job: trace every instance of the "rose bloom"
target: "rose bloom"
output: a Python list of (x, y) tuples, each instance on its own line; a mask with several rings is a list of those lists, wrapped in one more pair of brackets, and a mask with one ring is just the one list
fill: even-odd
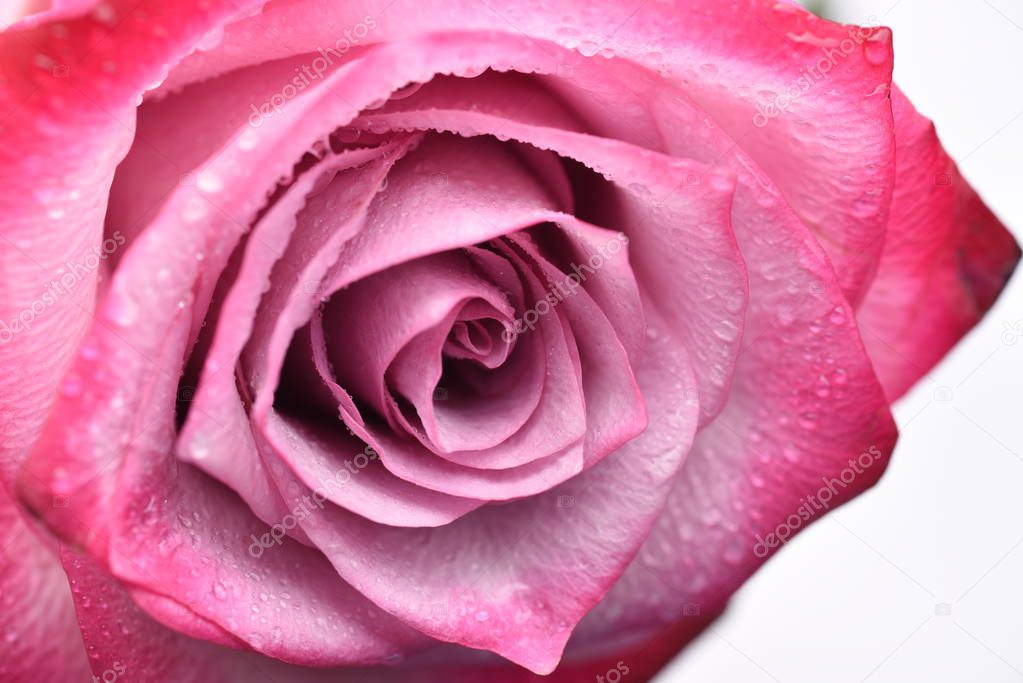
[(957, 172), (929, 124), (893, 85), (890, 30), (841, 26), (772, 0), (680, 0), (632, 5), (611, 0), (106, 0), (54, 0), (5, 9), (10, 24), (0, 35), (0, 408), (2, 681), (287, 682), (645, 681), (723, 610), (730, 595), (793, 534), (878, 481), (897, 438), (889, 405), (938, 361), (993, 303), (1020, 256), (1016, 243)]

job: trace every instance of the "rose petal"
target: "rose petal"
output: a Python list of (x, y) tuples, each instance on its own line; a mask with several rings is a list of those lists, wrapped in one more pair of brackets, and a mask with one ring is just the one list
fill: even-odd
[[(479, 302), (509, 326), (515, 314), (496, 286), (481, 279), (466, 254), (447, 252), (410, 261), (359, 281), (332, 297), (324, 313), (326, 334), (333, 342), (329, 350), (335, 372), (342, 385), (371, 404), (383, 417), (392, 414), (392, 390), (399, 391), (417, 411), (422, 424), (424, 445), (440, 452), (493, 447), (514, 434), (532, 413), (543, 378), (535, 370), (525, 375), (528, 389), (512, 385), (502, 399), (470, 400), (460, 409), (434, 409), (433, 393), (441, 368), (441, 351), (452, 330), (453, 317), (468, 303)], [(436, 343), (421, 348), (425, 355), (406, 356), (393, 368), (396, 358), (413, 340), (429, 332)], [(401, 367), (416, 369), (418, 373), (401, 374)], [(392, 427), (400, 428), (397, 422), (391, 419)], [(543, 362), (536, 364), (542, 374)], [(519, 393), (526, 399), (520, 403)]]
[[(371, 149), (348, 152), (326, 160), (313, 171), (299, 179), (255, 227), (244, 246), (244, 255), (234, 282), (212, 322), (216, 328), (189, 410), (189, 414), (178, 438), (176, 453), (181, 459), (194, 463), (238, 492), (262, 520), (273, 523), (287, 513), (260, 463), (236, 383), (235, 367), (249, 335), (263, 292), (270, 284), (270, 270), (284, 253), (299, 221), (297, 217), (315, 186), (339, 173), (355, 188), (364, 186), (371, 194), (392, 162), (385, 157), (386, 150)], [(372, 161), (370, 167), (359, 169), (351, 168)]]
[[(622, 630), (656, 628), (682, 621), (693, 604), (704, 613), (719, 611), (732, 593), (778, 546), (757, 543), (780, 526), (795, 532), (826, 511), (806, 501), (826, 488), (831, 493), (826, 507), (836, 507), (871, 486), (882, 473), (897, 436), (888, 405), (862, 345), (852, 314), (826, 256), (765, 174), (726, 135), (708, 121), (705, 136), (674, 135), (668, 143), (680, 153), (699, 159), (715, 159), (738, 175), (732, 223), (750, 271), (750, 308), (743, 345), (727, 405), (721, 415), (700, 433), (666, 507), (636, 560), (611, 592), (578, 629), (579, 642), (591, 645)], [(829, 485), (829, 477), (847, 477), (849, 462), (863, 456), (867, 464), (849, 480)], [(674, 112), (680, 121), (701, 116), (699, 111), (677, 106)], [(809, 520), (799, 516), (805, 506)]]
[[(569, 0), (547, 7), (530, 0), (508, 0), (497, 10), (473, 0), (444, 0), (428, 7), (419, 0), (377, 0), (339, 8), (330, 0), (306, 0), (268, 5), (262, 13), (228, 26), (222, 45), (213, 51), (190, 55), (167, 88), (173, 87), (260, 60), (277, 58), (338, 43), (342, 61), (363, 48), (437, 32), (490, 32), (487, 41), (520, 34), (545, 47), (549, 62), (559, 46), (608, 57), (581, 59), (560, 66), (560, 78), (549, 79), (558, 93), (574, 95), (573, 104), (590, 101), (586, 113), (601, 134), (665, 151), (658, 141), (659, 132), (675, 128), (678, 122), (650, 110), (647, 103), (659, 97), (649, 89), (671, 94), (678, 86), (728, 132), (735, 144), (770, 175), (794, 210), (815, 234), (839, 273), (839, 281), (851, 302), (858, 302), (867, 291), (883, 247), (895, 170), (892, 117), (888, 99), (892, 66), (891, 32), (886, 28), (862, 29), (832, 23), (795, 6), (769, 0), (735, 3), (701, 0), (623, 8), (620, 4)], [(523, 70), (525, 55), (504, 60)], [(351, 36), (363, 29), (358, 39), (338, 42), (338, 36)], [(288, 35), (287, 45), (267, 36)], [(607, 80), (616, 72), (628, 77)], [(485, 67), (495, 60), (480, 59)]]
[[(647, 417), (643, 394), (639, 390), (625, 347), (617, 337), (609, 320), (585, 290), (581, 289), (565, 297), (559, 306), (570, 326), (579, 359), (581, 376), (586, 405), (585, 464), (592, 465), (643, 431), (647, 425)], [(549, 282), (557, 282), (565, 276), (521, 235), (514, 235), (509, 239), (524, 252), (529, 260), (542, 272)], [(644, 319), (640, 316), (632, 322), (634, 326), (645, 330)], [(621, 245), (616, 235), (607, 242)], [(619, 258), (625, 261), (626, 255), (619, 252)]]
[[(727, 383), (742, 327), (745, 302), (745, 273), (726, 220), (693, 221), (695, 203), (706, 201), (711, 195), (728, 196), (732, 186), (725, 176), (693, 162), (673, 159), (620, 142), (544, 126), (543, 114), (549, 107), (528, 108), (510, 107), (507, 102), (541, 102), (545, 96), (528, 87), (523, 92), (519, 81), (497, 77), (470, 80), (448, 79), (425, 85), (415, 96), (395, 102), (378, 113), (365, 114), (353, 124), (377, 129), (449, 129), (464, 135), (490, 134), (511, 137), (580, 161), (615, 183), (619, 214), (607, 208), (591, 220), (607, 227), (628, 227), (631, 250), (630, 261), (640, 284), (672, 322), (671, 330), (691, 352), (702, 389), (701, 405), (708, 420), (727, 391)], [(467, 87), (474, 91), (472, 109), (459, 109), (456, 103), (465, 101)], [(438, 104), (451, 101), (453, 109)], [(418, 109), (421, 95), (424, 109)]]
[(929, 370), (988, 311), (1012, 273), (1021, 255), (1015, 240), (962, 177), (938, 140), (933, 124), (917, 112), (902, 92), (895, 88), (892, 100), (896, 124), (897, 175), (889, 232), (879, 268), (869, 292), (857, 314), (864, 341), (890, 400), (895, 401)]
[(65, 569), (75, 587), (76, 607), (86, 645), (92, 654), (92, 674), (99, 677), (120, 672), (131, 681), (172, 680), (176, 683), (373, 683), (444, 683), (455, 680), (471, 683), (570, 683), (603, 675), (625, 662), (631, 678), (646, 681), (671, 658), (690, 633), (680, 629), (674, 629), (650, 639), (628, 641), (616, 646), (612, 652), (594, 652), (565, 662), (552, 674), (542, 677), (493, 657), (484, 660), (478, 652), (452, 646), (438, 650), (436, 654), (412, 657), (398, 666), (363, 668), (315, 669), (294, 666), (249, 653), (219, 647), (187, 638), (167, 629), (147, 616), (128, 597), (120, 586), (87, 560), (65, 549), (63, 557)]
[(369, 460), (364, 451), (365, 443), (348, 435), (339, 423), (323, 426), (271, 412), (260, 435), (272, 450), (267, 456), (287, 464), (304, 484), (327, 500), (378, 523), (404, 527), (428, 527), (445, 525), (481, 506), (485, 501), (435, 492), (395, 476), (376, 460)]
[[(444, 527), (425, 530), (380, 527), (334, 507), (300, 521), (307, 534), (328, 554), (340, 574), (390, 612), (436, 638), (494, 651), (540, 674), (553, 670), (574, 624), (604, 595), (644, 538), (657, 515), (694, 432), (699, 411), (695, 399), (695, 383), (684, 351), (662, 334), (659, 341), (649, 342), (636, 376), (643, 394), (664, 398), (651, 407), (649, 429), (592, 468), (548, 492), (498, 507), (483, 508)], [(290, 480), (283, 476), (278, 483), (282, 491), (296, 491)], [(657, 329), (665, 329), (655, 315), (647, 321)]]
[[(537, 340), (525, 340), (545, 352), (547, 365), (546, 380), (536, 409), (523, 428), (511, 438), (493, 448), (494, 454), (475, 454), (477, 458), (496, 465), (514, 458), (513, 462), (525, 460), (522, 464), (508, 469), (478, 469), (470, 464), (468, 453), (442, 460), (415, 442), (397, 437), (388, 430), (369, 429), (369, 441), (380, 453), (382, 461), (395, 475), (429, 488), (454, 495), (480, 497), (489, 500), (509, 500), (543, 492), (578, 474), (585, 465), (584, 438), (588, 416), (570, 334), (565, 329), (566, 322), (557, 314), (541, 317)], [(535, 274), (523, 273), (527, 291), (527, 301), (542, 298), (546, 292)]]
[(56, 557), (56, 548), (48, 546), (37, 534), (39, 530), (31, 526), (9, 496), (4, 486), (0, 484), (0, 635), (3, 640), (3, 657), (0, 661), (0, 679), (14, 683), (33, 680), (57, 681), (70, 680), (85, 680), (89, 667), (73, 610), (67, 580)]

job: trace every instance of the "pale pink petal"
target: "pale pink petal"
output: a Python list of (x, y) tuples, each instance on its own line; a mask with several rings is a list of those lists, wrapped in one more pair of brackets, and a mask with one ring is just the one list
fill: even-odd
[[(286, 513), (260, 462), (235, 380), (235, 367), (249, 335), (264, 290), (269, 287), (271, 269), (284, 253), (298, 221), (297, 217), (316, 185), (332, 180), (339, 173), (354, 186), (365, 185), (367, 192), (372, 194), (391, 162), (384, 158), (387, 150), (370, 149), (348, 152), (325, 160), (311, 172), (301, 177), (258, 223), (243, 245), (244, 255), (229, 291), (209, 324), (217, 326), (196, 385), (197, 390), (190, 403), (188, 417), (178, 438), (176, 453), (183, 460), (194, 463), (238, 492), (263, 520), (272, 523)], [(355, 165), (375, 162), (367, 169), (349, 170)]]
[[(378, 604), (429, 635), (473, 647), (492, 650), (538, 673), (553, 671), (574, 624), (603, 596), (629, 561), (656, 518), (695, 430), (698, 413), (694, 380), (684, 351), (662, 334), (659, 341), (648, 342), (637, 377), (642, 393), (663, 398), (650, 406), (650, 427), (597, 465), (549, 492), (500, 506), (481, 509), (446, 526), (434, 529), (404, 529), (381, 527), (335, 507), (301, 521), (306, 532), (329, 555), (339, 573)], [(289, 480), (281, 478), (281, 491), (295, 491)], [(662, 331), (665, 324), (655, 316), (647, 322)], [(605, 532), (610, 525), (617, 531), (610, 537)]]
[[(582, 162), (616, 184), (614, 195), (593, 194), (605, 202), (589, 209), (591, 221), (610, 229), (626, 229), (630, 242), (630, 263), (642, 288), (672, 323), (671, 332), (690, 350), (701, 386), (701, 409), (708, 420), (727, 392), (728, 378), (742, 329), (745, 300), (745, 274), (727, 218), (698, 223), (691, 218), (701, 212), (694, 205), (731, 194), (732, 186), (726, 175), (694, 162), (671, 158), (623, 143), (546, 126), (542, 118), (547, 108), (510, 107), (507, 102), (534, 102), (546, 97), (531, 87), (508, 98), (506, 86), (524, 88), (517, 80), (495, 76), (472, 80), (444, 79), (424, 86), (415, 96), (394, 102), (379, 112), (365, 114), (353, 124), (375, 129), (415, 130), (432, 129), (452, 130), (464, 135), (490, 134), (510, 137)], [(467, 109), (442, 107), (443, 101), (464, 102), (468, 88), (475, 93), (474, 105)]]
[[(592, 465), (643, 431), (647, 425), (646, 408), (625, 348), (607, 317), (583, 288), (564, 298), (558, 308), (570, 327), (579, 360), (581, 381), (586, 404), (585, 465)], [(538, 269), (549, 282), (563, 281), (565, 274), (540, 254), (536, 247), (522, 235), (515, 235), (508, 239), (524, 252), (520, 267)], [(632, 324), (646, 330), (640, 309)], [(616, 236), (608, 239), (609, 243), (621, 244)], [(625, 260), (626, 254), (619, 251), (618, 258)], [(612, 260), (616, 256), (609, 253), (607, 258)], [(515, 257), (508, 248), (510, 259)]]
[[(501, 397), (479, 400), (470, 395), (456, 408), (445, 409), (446, 403), (432, 400), (441, 369), (441, 353), (456, 321), (472, 303), (478, 303), (478, 314), (500, 323), (498, 330), (509, 329), (516, 314), (495, 285), (481, 279), (469, 257), (459, 252), (447, 252), (409, 261), (359, 281), (334, 295), (324, 309), (324, 318), (333, 368), (342, 385), (370, 404), (396, 428), (402, 428), (392, 415), (391, 392), (396, 391), (410, 403), (421, 421), (423, 443), (440, 452), (469, 449), (479, 450), (497, 445), (515, 433), (531, 414), (542, 379), (525, 375), (534, 391), (511, 388)], [(435, 343), (425, 346), (413, 345), (422, 351), (395, 364), (399, 355), (415, 340), (430, 332)], [(504, 349), (509, 345), (497, 332), (497, 340)], [(528, 399), (532, 392), (534, 401), (518, 401), (519, 393)]]
[(375, 522), (401, 527), (427, 527), (447, 524), (481, 506), (485, 501), (440, 493), (417, 485), (395, 476), (374, 458), (370, 460), (366, 454), (364, 443), (348, 434), (340, 422), (325, 426), (270, 412), (258, 436), (271, 450), (270, 457), (287, 464), (305, 485), (320, 494), (327, 500)]

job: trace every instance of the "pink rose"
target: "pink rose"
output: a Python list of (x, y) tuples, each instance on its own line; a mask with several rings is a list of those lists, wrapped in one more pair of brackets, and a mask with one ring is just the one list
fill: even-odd
[(650, 2), (632, 11), (613, 0), (362, 0), (56, 0), (23, 6), (24, 17), (0, 34), (0, 188), (4, 210), (0, 248), (0, 405), (3, 681), (514, 681), (645, 680), (721, 611), (731, 593), (794, 533), (878, 480), (897, 437), (889, 407), (988, 310), (1020, 257), (1017, 245), (957, 172), (929, 124), (893, 85), (890, 31), (841, 26), (769, 0)]

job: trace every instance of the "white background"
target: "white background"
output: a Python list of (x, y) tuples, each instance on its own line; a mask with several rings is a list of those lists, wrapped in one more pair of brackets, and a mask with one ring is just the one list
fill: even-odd
[[(1023, 336), (1009, 333), (1017, 322), (1023, 330), (1023, 277), (1018, 273), (999, 302), (979, 327), (894, 410), (903, 433), (891, 465), (878, 487), (804, 531), (760, 571), (734, 598), (729, 611), (657, 678), (655, 683), (918, 683), (1023, 683)], [(830, 0), (826, 8), (831, 17), (848, 23), (889, 25), (895, 31), (896, 79), (922, 113), (935, 120), (940, 137), (967, 177), (1018, 238), (1023, 236), (1023, 6), (1020, 0)]]

